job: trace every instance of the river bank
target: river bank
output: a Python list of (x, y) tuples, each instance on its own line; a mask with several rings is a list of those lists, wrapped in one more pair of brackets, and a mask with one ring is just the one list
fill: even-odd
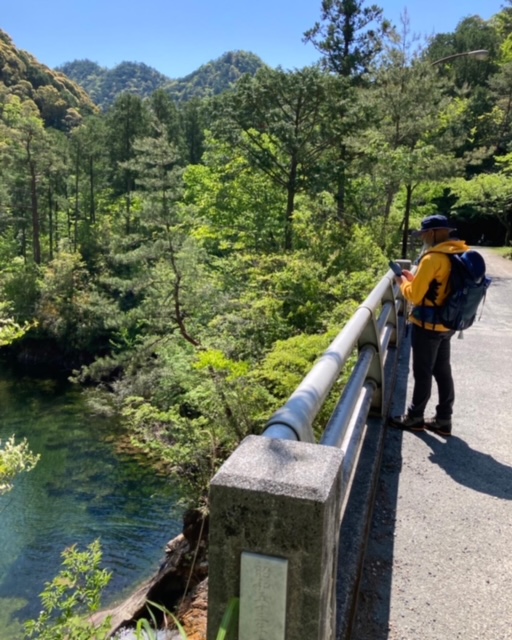
[[(207, 599), (208, 593), (208, 516), (197, 510), (190, 510), (185, 514), (183, 532), (167, 543), (165, 551), (165, 558), (154, 576), (140, 585), (130, 596), (111, 608), (103, 610), (92, 617), (93, 624), (100, 625), (108, 618), (110, 619), (110, 637), (117, 639), (127, 637), (128, 630), (134, 627), (139, 618), (147, 618), (149, 603), (155, 603), (174, 613), (186, 631), (188, 640), (206, 640)], [(152, 607), (153, 615), (165, 626), (159, 609)], [(171, 620), (169, 628), (174, 628)]]

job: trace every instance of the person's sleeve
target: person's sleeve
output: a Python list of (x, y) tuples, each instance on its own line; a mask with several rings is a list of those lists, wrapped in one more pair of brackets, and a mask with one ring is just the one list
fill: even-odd
[(421, 261), (417, 271), (413, 280), (402, 283), (400, 289), (405, 299), (415, 305), (421, 305), (426, 294), (427, 294), (430, 284), (435, 277), (435, 265), (432, 256), (426, 255)]

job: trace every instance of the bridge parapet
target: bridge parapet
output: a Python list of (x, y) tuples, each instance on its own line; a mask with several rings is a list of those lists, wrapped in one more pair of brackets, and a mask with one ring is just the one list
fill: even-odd
[[(346, 540), (342, 540), (344, 553), (354, 542), (358, 551), (355, 556), (362, 556), (366, 523), (370, 513), (373, 481), (380, 458), (380, 446), (374, 442), (381, 439), (382, 425), (396, 364), (396, 348), (400, 334), (399, 320), (402, 302), (390, 270), (355, 313), (284, 406), (271, 417), (263, 435), (247, 437), (224, 464), (211, 482), (210, 501), (208, 640), (214, 640), (224, 611), (232, 597), (241, 597), (238, 639), (246, 640), (334, 640), (340, 627), (348, 627), (346, 620), (355, 599), (358, 565), (353, 559), (345, 577), (342, 598), (335, 587), (339, 570), (340, 532), (346, 531)], [(318, 444), (314, 440), (313, 423), (355, 347), (358, 353), (356, 364)], [(365, 475), (364, 490), (358, 490), (358, 473)], [(365, 446), (372, 452), (369, 472)], [(358, 514), (350, 513), (353, 502), (359, 503)], [(351, 500), (352, 492), (359, 492), (356, 500)], [(360, 469), (363, 458), (365, 469)]]

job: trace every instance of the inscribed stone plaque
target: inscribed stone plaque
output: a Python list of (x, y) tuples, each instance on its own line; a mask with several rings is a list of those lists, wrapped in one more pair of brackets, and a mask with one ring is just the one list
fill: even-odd
[(287, 578), (288, 560), (269, 556), (243, 552), (241, 561), (239, 636), (240, 640), (285, 640), (286, 612)]

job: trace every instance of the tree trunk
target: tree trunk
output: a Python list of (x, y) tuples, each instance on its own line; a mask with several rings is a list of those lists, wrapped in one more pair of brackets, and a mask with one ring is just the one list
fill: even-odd
[(131, 231), (131, 182), (128, 174), (127, 173), (126, 180), (125, 205), (126, 205), (125, 212), (126, 235), (129, 235)]
[(54, 216), (53, 215), (54, 227), (55, 231), (54, 234), (54, 238), (55, 248), (57, 249), (58, 247), (60, 238), (59, 233), (58, 209), (58, 205), (56, 201), (55, 203)]
[(75, 181), (75, 200), (74, 217), (73, 240), (73, 245), (75, 252), (77, 248), (78, 236), (78, 228), (79, 206), (79, 183), (78, 164), (78, 160), (77, 163)]
[(406, 185), (406, 199), (404, 217), (403, 222), (402, 243), (402, 247), (401, 258), (406, 260), (407, 256), (408, 241), (409, 229), (409, 224), (411, 205), (412, 196), (413, 188), (410, 183)]
[(511, 233), (511, 226), (512, 226), (510, 222), (505, 223), (505, 233), (504, 246), (508, 247), (510, 245)]
[(94, 181), (94, 163), (92, 155), (89, 158), (89, 173), (90, 195), (90, 223), (93, 224), (95, 223), (95, 204)]
[(284, 246), (285, 250), (291, 250), (293, 246), (293, 223), (294, 201), (296, 190), (297, 167), (298, 163), (296, 158), (294, 155), (291, 160), (287, 191), (287, 202), (285, 223)]
[(340, 223), (343, 222), (345, 215), (345, 203), (346, 181), (346, 148), (343, 144), (340, 149), (340, 153), (338, 169), (337, 190), (336, 196), (337, 208), (337, 216)]
[[(391, 208), (397, 189), (396, 185), (388, 185), (386, 192), (386, 202), (384, 212), (384, 217), (381, 229), (380, 238), (380, 246), (384, 248), (386, 241), (389, 218)], [(402, 223), (399, 227), (402, 228)]]
[(27, 246), (26, 229), (24, 223), (21, 230), (21, 249), (24, 262), (25, 266), (27, 263)]
[(388, 186), (386, 198), (386, 201), (384, 213), (384, 218), (387, 224), (390, 213), (392, 204), (398, 187), (394, 184)]
[(26, 147), (30, 176), (31, 203), (32, 219), (32, 232), (33, 254), (34, 261), (37, 265), (41, 263), (40, 230), (40, 224), (38, 207), (37, 186), (37, 182), (36, 167), (31, 155), (30, 138), (27, 142)]
[(71, 241), (72, 236), (71, 232), (72, 224), (71, 216), (72, 218), (70, 205), (68, 204), (66, 211), (67, 217), (66, 223), (67, 229), (67, 239), (70, 243)]
[(49, 234), (49, 259), (52, 260), (53, 258), (53, 241), (54, 243), (53, 236), (53, 196), (51, 186), (48, 186), (48, 220), (49, 230), (48, 228)]

